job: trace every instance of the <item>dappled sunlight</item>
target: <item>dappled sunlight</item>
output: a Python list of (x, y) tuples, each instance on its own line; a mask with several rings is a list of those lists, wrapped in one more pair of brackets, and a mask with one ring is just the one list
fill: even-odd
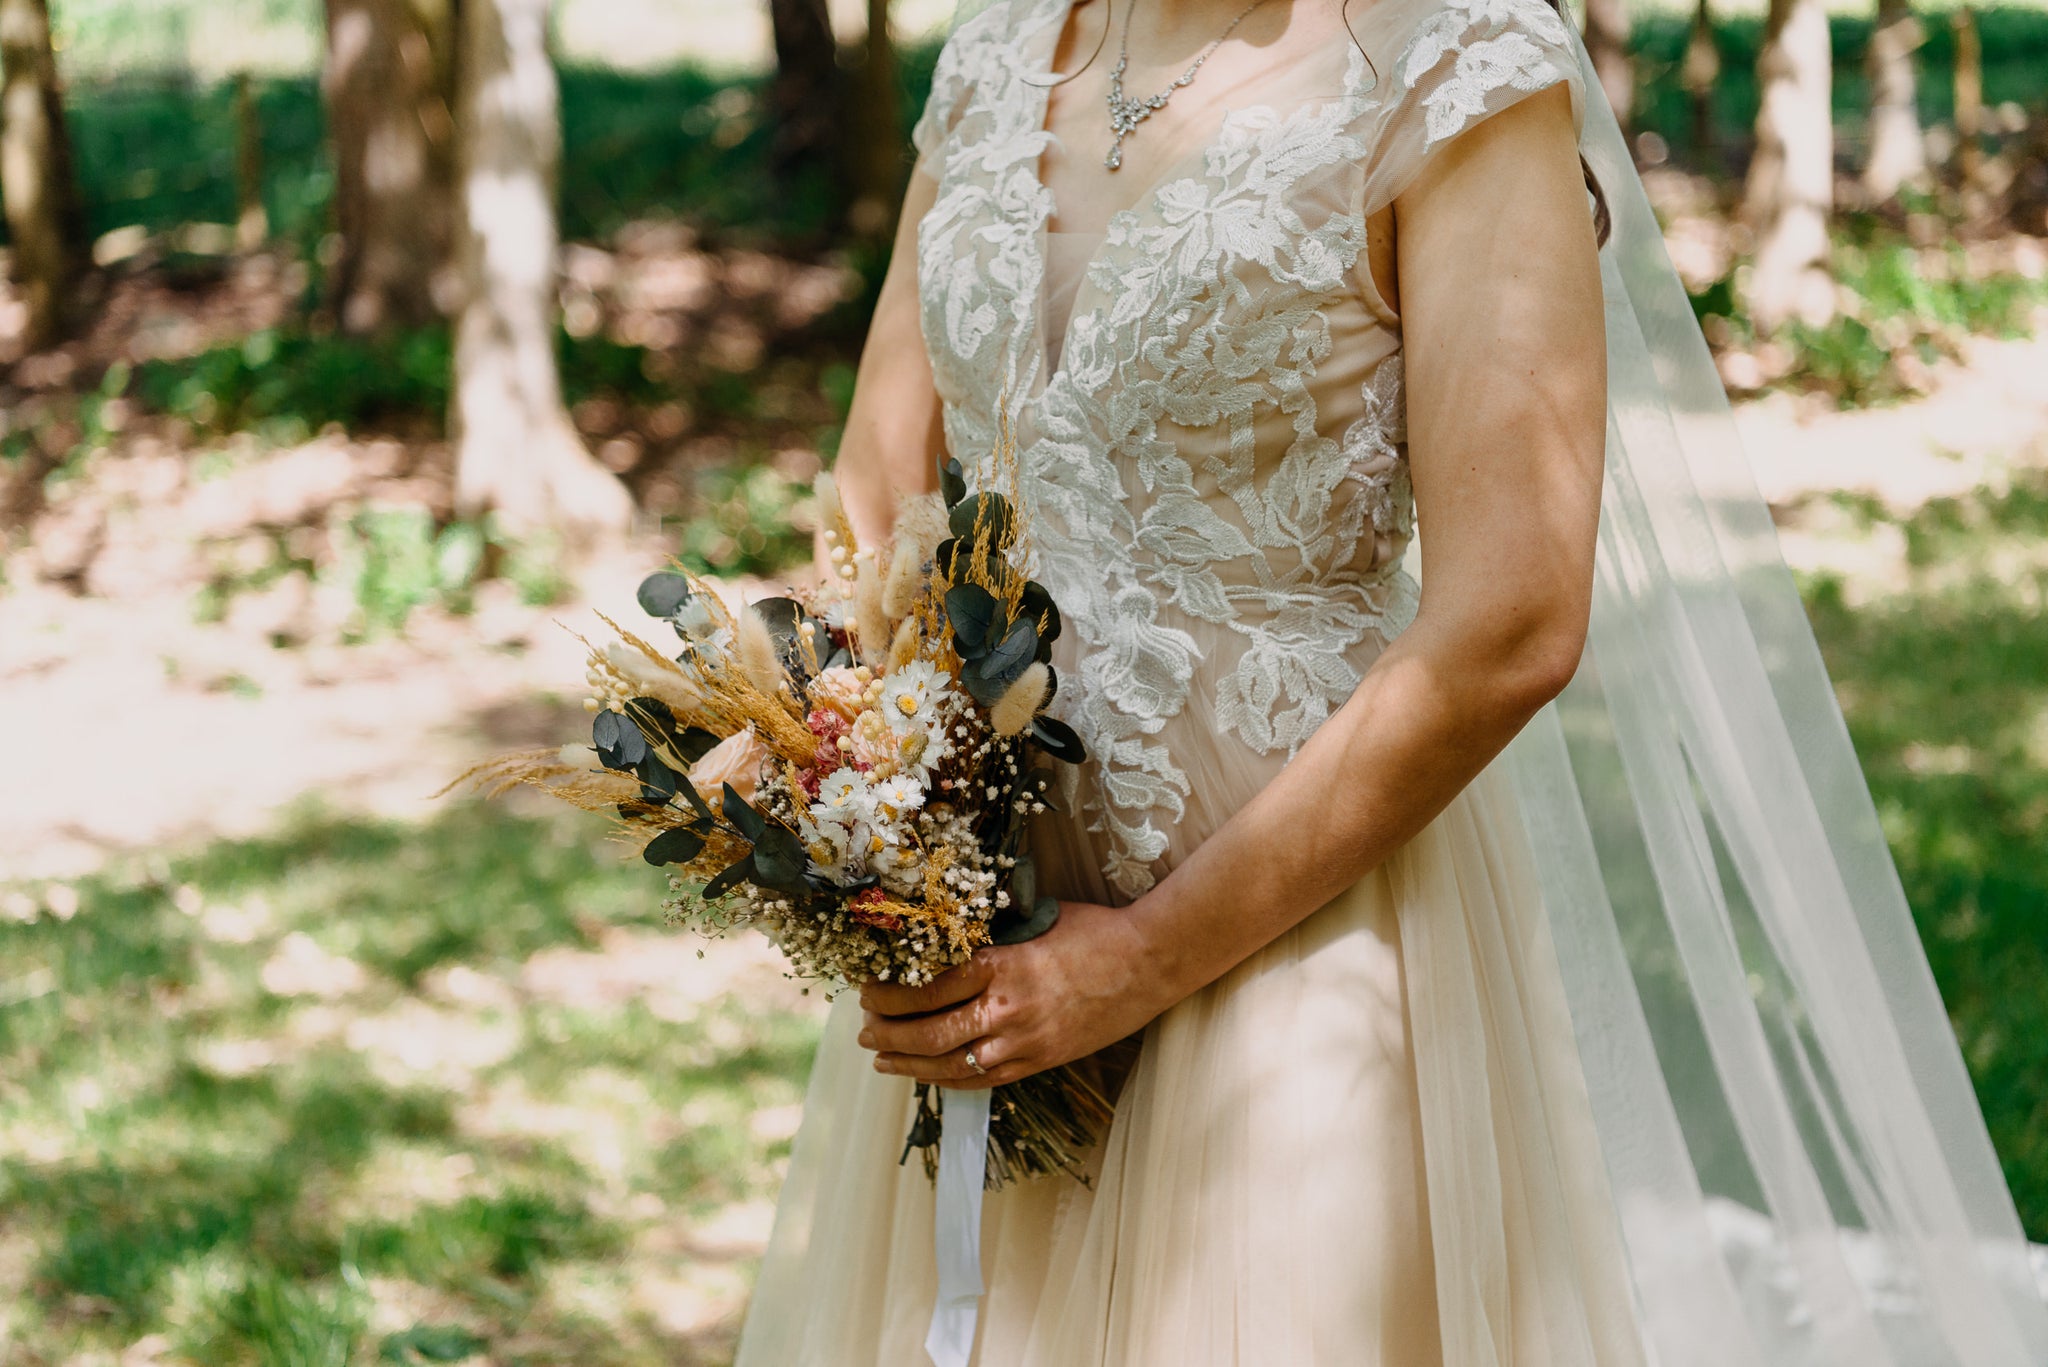
[[(589, 831), (454, 806), (423, 826), (304, 814), (275, 834), (121, 864), (67, 882), (61, 917), (35, 896), (30, 914), (0, 922), (0, 1154), (0, 1281), (10, 1333), (127, 1348), (149, 1323), (173, 1326), (153, 1352), (212, 1362), (210, 1345), (327, 1328), (345, 1338), (444, 1325), (546, 1361), (631, 1364), (715, 1359), (735, 1330), (818, 1022), (818, 1007), (739, 942), (695, 949), (660, 928), (644, 868), (624, 863)], [(491, 901), (492, 927), (473, 925), (461, 907), (494, 885), (525, 890)], [(379, 916), (406, 932), (396, 940), (373, 932)]]

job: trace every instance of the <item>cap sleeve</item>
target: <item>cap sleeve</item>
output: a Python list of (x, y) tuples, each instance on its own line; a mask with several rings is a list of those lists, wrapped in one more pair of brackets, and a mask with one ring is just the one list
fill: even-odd
[(1381, 126), (1368, 167), (1365, 198), (1368, 215), (1391, 203), (1418, 175), (1436, 151), (1473, 126), (1535, 92), (1563, 83), (1569, 88), (1575, 126), (1582, 127), (1584, 86), (1574, 37), (1556, 10), (1543, 0), (1440, 0), (1426, 5), (1401, 5), (1390, 47), (1394, 52)]
[(960, 24), (944, 43), (937, 59), (928, 98), (911, 134), (920, 171), (937, 178), (943, 146), (971, 107), (975, 70), (982, 64), (990, 38), (1001, 31), (997, 26), (1003, 16), (989, 9)]

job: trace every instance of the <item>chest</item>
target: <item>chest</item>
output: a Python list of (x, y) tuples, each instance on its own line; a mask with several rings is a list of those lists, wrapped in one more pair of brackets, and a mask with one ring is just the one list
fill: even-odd
[[(1273, 91), (1274, 70), (1219, 68), (1216, 85), (1195, 101), (1193, 84), (1127, 141), (1149, 138), (1145, 159), (1108, 174), (1098, 158), (1109, 140), (1100, 82), (1050, 90), (1032, 75), (1045, 72), (1064, 4), (1041, 6), (1043, 19), (962, 55), (971, 80), (962, 114), (940, 152), (938, 197), (919, 234), (919, 277), (926, 340), (941, 397), (951, 405), (1024, 407), (1054, 394), (1078, 410), (1107, 393), (1149, 393), (1173, 422), (1196, 420), (1254, 389), (1270, 400), (1312, 384), (1314, 366), (1340, 336), (1379, 325), (1357, 285), (1368, 236), (1357, 193), (1367, 150), (1358, 131), (1373, 101), (1363, 70), (1298, 79), (1289, 103), (1224, 101)], [(1048, 234), (1099, 229), (1059, 337), (1048, 337), (1045, 299)]]

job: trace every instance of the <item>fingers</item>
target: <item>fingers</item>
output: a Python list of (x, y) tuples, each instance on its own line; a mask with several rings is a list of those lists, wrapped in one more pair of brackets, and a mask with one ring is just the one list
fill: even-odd
[(925, 1016), (898, 1017), (867, 1012), (858, 1040), (861, 1046), (879, 1052), (935, 1057), (963, 1048), (976, 1039), (990, 1033), (992, 1023), (985, 998), (977, 997), (953, 1009)]
[(883, 1016), (903, 1016), (932, 1012), (971, 999), (987, 986), (993, 970), (992, 955), (984, 953), (918, 987), (908, 987), (898, 984), (872, 982), (862, 985), (860, 998), (864, 1009)]
[(982, 1039), (974, 1042), (971, 1048), (983, 1070), (978, 1072), (966, 1062), (967, 1047), (936, 1056), (884, 1053), (877, 1055), (874, 1066), (878, 1072), (909, 1077), (915, 1080), (943, 1085), (954, 1090), (973, 1090), (1004, 1085), (1038, 1071), (1022, 1059), (1008, 1057), (1000, 1041)]

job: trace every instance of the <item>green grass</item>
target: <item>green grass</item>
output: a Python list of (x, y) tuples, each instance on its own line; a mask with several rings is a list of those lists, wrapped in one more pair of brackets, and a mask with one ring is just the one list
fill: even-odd
[(2040, 919), (2048, 899), (2048, 670), (2048, 633), (2041, 630), (2040, 606), (2048, 592), (2048, 562), (2038, 550), (2048, 539), (2048, 475), (2036, 470), (2003, 492), (1939, 499), (1901, 519), (1915, 580), (1905, 592), (1853, 608), (1840, 581), (1823, 577), (1808, 585), (1809, 610), (1840, 694), (1934, 972), (1956, 1029), (2029, 1236), (2048, 1240), (2048, 956)]
[[(594, 823), (544, 824), (465, 804), (420, 828), (303, 812), (269, 838), (213, 844), (151, 871), (115, 871), (81, 882), (75, 915), (0, 927), (0, 1333), (12, 1364), (58, 1363), (163, 1333), (185, 1361), (229, 1365), (456, 1361), (483, 1354), (498, 1363), (642, 1365), (722, 1361), (727, 1331), (679, 1337), (648, 1317), (635, 1288), (679, 1271), (673, 1238), (730, 1201), (766, 1198), (770, 1165), (786, 1144), (755, 1137), (745, 1121), (757, 1108), (794, 1102), (816, 1035), (809, 1020), (717, 1001), (687, 1019), (660, 1019), (639, 1003), (603, 1008), (527, 996), (516, 989), (520, 966), (541, 950), (591, 947), (605, 927), (657, 927), (657, 880), (594, 836)], [(361, 985), (332, 1001), (267, 992), (261, 970), (295, 932), (358, 966)], [(393, 1071), (388, 1040), (426, 1031), (498, 1041), (463, 1065)], [(497, 986), (486, 1004), (431, 995), (428, 975), (457, 965)]]
[[(1833, 226), (1830, 268), (1844, 301), (1836, 316), (1818, 326), (1795, 319), (1775, 338), (1791, 352), (1791, 369), (1772, 383), (1782, 387), (1829, 395), (1840, 408), (1869, 407), (1912, 397), (1921, 391), (1907, 365), (1916, 364), (1919, 375), (1939, 360), (1961, 358), (1968, 337), (2020, 338), (2030, 335), (2034, 310), (2048, 301), (2048, 282), (2013, 273), (1973, 274), (1961, 244), (1951, 243), (1944, 249), (1918, 249), (1903, 233), (1872, 214), (1841, 215)], [(1696, 313), (1716, 346), (1754, 347), (1759, 339), (1732, 271), (1691, 296)]]

